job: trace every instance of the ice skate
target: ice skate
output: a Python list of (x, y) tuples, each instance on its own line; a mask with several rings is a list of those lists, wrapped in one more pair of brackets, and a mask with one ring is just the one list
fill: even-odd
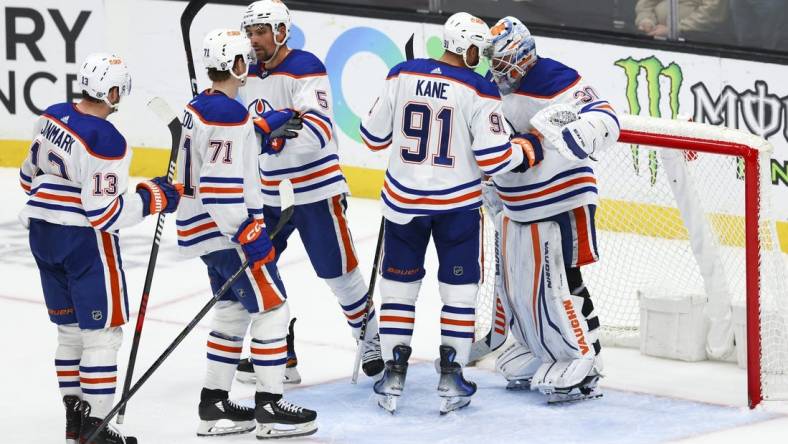
[(317, 431), (316, 418), (316, 412), (290, 403), (284, 400), (281, 395), (259, 392), (255, 395), (255, 417), (257, 424), (256, 439), (270, 439), (311, 435)]
[(80, 410), (80, 400), (77, 396), (71, 395), (63, 396), (63, 402), (66, 412), (66, 423), (65, 436), (66, 444), (78, 444), (80, 429), (82, 418), (82, 414)]
[(581, 383), (575, 386), (566, 388), (554, 388), (542, 390), (543, 394), (547, 395), (547, 400), (548, 404), (554, 404), (600, 398), (604, 395), (598, 385), (600, 375), (595, 372), (586, 377)]
[(380, 374), (384, 370), (385, 366), (382, 359), (379, 334), (376, 333), (373, 338), (369, 338), (361, 343), (362, 353), (362, 369), (365, 375), (369, 377), (374, 377)]
[(241, 406), (229, 400), (227, 391), (221, 390), (211, 390), (203, 388), (198, 409), (200, 421), (197, 432), (197, 436), (218, 436), (247, 433), (252, 431), (256, 428), (254, 409)]
[(439, 347), (440, 353), (440, 380), (437, 388), (439, 395), (442, 399), (442, 403), (440, 409), (440, 414), (443, 415), (449, 412), (463, 408), (470, 404), (470, 397), (476, 392), (477, 388), (475, 383), (468, 381), (463, 377), (462, 368), (459, 363), (455, 362), (456, 351), (453, 347), (442, 345)]
[[(123, 435), (116, 429), (112, 425), (108, 424), (105, 428), (101, 430), (91, 442), (93, 444), (138, 444), (136, 437)], [(85, 444), (89, 438), (102, 422), (103, 418), (93, 417), (90, 416), (91, 408), (90, 404), (84, 400), (80, 402), (80, 408), (82, 413), (80, 433), (80, 443)]]
[(397, 401), (403, 390), (405, 382), (408, 365), (408, 360), (412, 351), (411, 347), (403, 345), (396, 345), (393, 350), (393, 359), (386, 362), (384, 373), (382, 377), (375, 383), (373, 388), (376, 394), (381, 395), (378, 401), (378, 405), (389, 412), (394, 413), (397, 408)]

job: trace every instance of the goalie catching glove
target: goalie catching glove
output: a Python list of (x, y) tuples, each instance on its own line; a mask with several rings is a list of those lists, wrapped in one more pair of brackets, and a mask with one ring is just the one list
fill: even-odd
[(620, 127), (618, 120), (611, 106), (605, 101), (597, 101), (584, 106), (579, 110), (574, 106), (566, 104), (558, 104), (547, 107), (536, 113), (530, 121), (531, 125), (542, 134), (547, 148), (556, 150), (564, 157), (571, 160), (581, 160), (614, 144), (619, 137)]
[(184, 189), (182, 184), (176, 183), (169, 183), (166, 177), (162, 176), (140, 182), (136, 187), (136, 191), (140, 196), (143, 202), (143, 216), (162, 212), (167, 213), (174, 212), (177, 208), (180, 198), (183, 194)]
[(265, 228), (265, 224), (263, 220), (250, 217), (241, 224), (232, 241), (240, 245), (252, 269), (256, 270), (275, 259), (275, 250), (272, 244), (269, 236)]
[(301, 117), (293, 110), (286, 109), (282, 110), (274, 110), (266, 112), (260, 117), (253, 118), (255, 132), (261, 137), (261, 154), (276, 154), (280, 152), (284, 146), (285, 140), (297, 137), (298, 135), (296, 131), (301, 130), (303, 126)]

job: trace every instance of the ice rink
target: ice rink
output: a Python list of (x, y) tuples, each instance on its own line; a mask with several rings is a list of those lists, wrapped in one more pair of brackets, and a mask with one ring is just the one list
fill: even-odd
[[(432, 365), (438, 346), (440, 301), (435, 278), (436, 258), (430, 249), (425, 282), (418, 302), (412, 365), (399, 413), (393, 417), (375, 406), (369, 379), (354, 385), (349, 384), (355, 346), (336, 301), (326, 285), (317, 278), (297, 237), (293, 237), (279, 265), (296, 323), (296, 347), (303, 384), (289, 388), (286, 398), (318, 411), (319, 431), (304, 442), (371, 442), (380, 443), (429, 442), (628, 443), (676, 441), (699, 443), (784, 443), (788, 438), (788, 415), (774, 411), (746, 409), (745, 372), (732, 364), (706, 362), (684, 363), (641, 356), (637, 350), (605, 348), (604, 398), (565, 406), (547, 406), (539, 393), (505, 392), (505, 381), (491, 370), (492, 362), (484, 362), (466, 373), (480, 388), (470, 407), (443, 417), (438, 416), (437, 377)], [(0, 398), (3, 443), (62, 443), (64, 418), (53, 365), (56, 330), (46, 314), (38, 273), (28, 247), (27, 234), (16, 217), (25, 200), (15, 169), (0, 169), (4, 212), (0, 216), (0, 318), (3, 358)], [(255, 442), (253, 434), (222, 438), (196, 438), (197, 406), (205, 365), (206, 318), (130, 402), (122, 431), (138, 437), (142, 443)], [(175, 245), (174, 216), (167, 223), (152, 289), (136, 373), (140, 375), (205, 303), (210, 294), (207, 275), (201, 261), (179, 259)], [(152, 217), (143, 224), (120, 233), (133, 324), (140, 297), (155, 221)], [(349, 219), (364, 274), (368, 279), (380, 215), (377, 201), (350, 198)], [(127, 326), (119, 363), (119, 395), (133, 330)], [(236, 383), (230, 396), (252, 405), (253, 387)]]

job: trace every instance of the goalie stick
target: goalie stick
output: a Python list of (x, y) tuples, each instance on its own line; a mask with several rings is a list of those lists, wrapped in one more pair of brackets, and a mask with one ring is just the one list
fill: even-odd
[[(123, 397), (127, 394), (130, 386), (139, 346), (150, 292), (166, 215), (162, 211), (159, 215), (149, 258), (144, 285), (137, 317), (132, 344), (123, 387)], [(167, 182), (172, 183), (174, 178), (177, 156), (181, 134), (181, 122), (165, 100), (159, 97), (155, 97), (149, 101), (148, 106), (161, 120), (167, 123), (171, 138), (171, 148), (167, 173)], [(125, 412), (125, 405), (118, 415), (117, 424), (123, 424)]]
[[(222, 286), (154, 362), (106, 416), (102, 422), (86, 440), (86, 444), (90, 443), (121, 409), (127, 404), (130, 399), (171, 354), (177, 347), (207, 314), (211, 309), (243, 274), (250, 263), (245, 259), (241, 266)], [(282, 210), (280, 219), (270, 236), (273, 239), (289, 221), (294, 211), (294, 194), (292, 184), (288, 179), (283, 179), (279, 186), (279, 191), (281, 199)]]
[[(351, 381), (352, 384), (357, 384), (359, 369), (361, 362), (361, 352), (362, 344), (366, 338), (366, 332), (370, 312), (373, 306), (373, 298), (383, 241), (385, 222), (385, 218), (381, 217), (381, 219), (373, 262), (372, 272), (368, 289), (368, 294), (365, 309), (360, 328), (359, 338), (357, 342), (357, 347)], [(414, 60), (414, 55), (413, 48), (414, 34), (412, 34), (405, 45), (405, 54), (406, 60)]]

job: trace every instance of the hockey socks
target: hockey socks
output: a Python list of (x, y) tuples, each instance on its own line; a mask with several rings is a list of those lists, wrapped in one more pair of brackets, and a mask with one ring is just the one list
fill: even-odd
[(471, 346), (474, 338), (475, 312), (475, 307), (465, 307), (453, 305), (444, 305), (441, 312), (441, 344), (450, 347), (455, 350), (456, 360), (461, 366), (467, 364)]
[(227, 391), (231, 389), (232, 382), (241, 354), (243, 343), (243, 338), (241, 337), (226, 335), (216, 331), (212, 331), (209, 335), (207, 342), (207, 366), (206, 377), (204, 386), (209, 389), (217, 389)]
[(277, 393), (282, 394), (284, 389), (283, 381), (287, 359), (287, 350), (286, 337), (267, 340), (253, 339), (251, 345), (251, 360), (254, 366), (255, 375), (257, 379), (257, 390), (262, 392)]
[(384, 361), (387, 362), (393, 359), (393, 350), (395, 346), (400, 345), (410, 346), (415, 320), (415, 306), (411, 304), (395, 303), (382, 303), (381, 308), (380, 325), (379, 329), (380, 335), (382, 356)]

